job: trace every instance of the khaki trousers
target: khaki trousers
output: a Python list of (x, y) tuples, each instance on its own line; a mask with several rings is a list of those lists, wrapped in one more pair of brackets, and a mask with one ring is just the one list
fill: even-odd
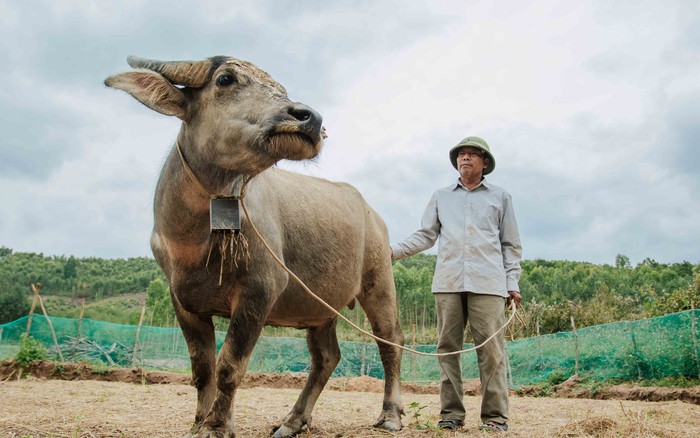
[[(439, 332), (438, 353), (463, 350), (465, 324), (470, 323), (472, 336), (477, 346), (482, 343), (505, 323), (505, 298), (498, 296), (463, 292), (461, 293), (435, 293)], [(504, 334), (500, 333), (477, 351), (477, 357), (482, 391), (481, 420), (502, 423), (508, 422), (508, 399), (507, 376)], [(441, 370), (440, 401), (442, 419), (454, 419), (463, 421), (466, 414), (463, 402), (463, 386), (460, 354), (438, 357)]]

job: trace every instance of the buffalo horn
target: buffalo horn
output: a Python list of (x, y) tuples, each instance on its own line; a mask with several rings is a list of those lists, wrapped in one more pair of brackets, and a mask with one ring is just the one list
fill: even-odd
[(154, 71), (160, 74), (174, 84), (179, 85), (196, 88), (201, 87), (207, 83), (210, 78), (210, 71), (212, 65), (210, 61), (162, 61), (146, 59), (133, 56), (129, 56), (127, 59), (128, 64), (133, 68), (142, 68)]

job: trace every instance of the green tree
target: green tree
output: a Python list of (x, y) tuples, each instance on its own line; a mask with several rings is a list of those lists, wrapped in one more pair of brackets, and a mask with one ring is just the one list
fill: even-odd
[(63, 267), (63, 279), (77, 278), (77, 263), (74, 257), (70, 256), (66, 262)]
[(6, 323), (14, 320), (26, 315), (28, 313), (30, 305), (25, 294), (19, 288), (13, 287), (8, 287), (0, 282), (0, 324)]
[(174, 320), (175, 315), (170, 295), (170, 292), (166, 282), (161, 279), (155, 279), (150, 282), (147, 289), (147, 296), (146, 303), (147, 315), (150, 314), (150, 324), (157, 326), (171, 326)]
[(630, 259), (626, 256), (622, 254), (618, 254), (616, 257), (615, 262), (615, 267), (621, 269), (629, 269), (631, 268), (631, 264)]

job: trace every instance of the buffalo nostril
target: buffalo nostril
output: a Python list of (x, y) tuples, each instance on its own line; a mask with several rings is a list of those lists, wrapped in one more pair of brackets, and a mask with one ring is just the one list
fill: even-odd
[(296, 108), (292, 107), (288, 109), (288, 114), (290, 115), (299, 121), (303, 122), (307, 121), (313, 117), (313, 114), (310, 110), (302, 108)]

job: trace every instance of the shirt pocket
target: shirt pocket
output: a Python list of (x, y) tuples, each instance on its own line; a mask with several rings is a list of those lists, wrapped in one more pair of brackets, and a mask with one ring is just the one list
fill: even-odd
[(500, 227), (500, 219), (501, 215), (499, 206), (492, 204), (487, 204), (479, 208), (475, 215), (474, 224), (479, 230), (489, 235), (497, 235)]

